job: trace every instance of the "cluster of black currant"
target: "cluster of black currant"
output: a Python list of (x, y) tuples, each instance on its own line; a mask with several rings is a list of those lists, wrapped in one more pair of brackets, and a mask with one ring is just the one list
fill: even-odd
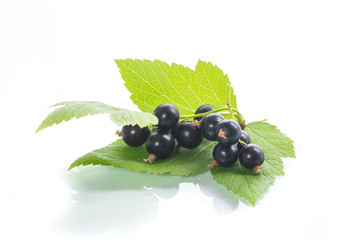
[[(151, 132), (149, 127), (140, 128), (138, 125), (132, 126), (130, 125), (122, 127), (122, 131), (115, 132), (130, 146), (139, 146), (145, 143), (149, 157), (143, 161), (150, 163), (154, 163), (156, 159), (167, 159), (174, 151), (177, 152), (181, 147), (189, 149), (195, 148), (201, 144), (203, 138), (212, 141), (216, 141), (220, 142), (215, 146), (213, 152), (214, 163), (207, 165), (212, 168), (217, 165), (224, 167), (230, 167), (234, 165), (238, 159), (245, 168), (252, 169), (258, 174), (262, 172), (260, 167), (264, 160), (264, 154), (261, 148), (254, 144), (250, 144), (250, 139), (248, 135), (235, 120), (226, 119), (220, 114), (216, 112), (216, 108), (210, 105), (204, 105), (199, 107), (196, 111), (194, 117), (194, 121), (183, 121), (179, 123), (180, 115), (176, 107), (170, 104), (166, 103), (160, 105), (155, 109), (154, 113), (159, 120), (157, 128)], [(178, 144), (175, 147), (175, 138)]]
[[(213, 150), (213, 163), (208, 165), (208, 166), (212, 168), (217, 165), (224, 167), (230, 167), (234, 165), (239, 157), (240, 162), (245, 168), (254, 169), (255, 173), (258, 174), (262, 172), (260, 167), (264, 160), (264, 154), (261, 148), (254, 144), (250, 144), (250, 139), (247, 133), (241, 129), (240, 125), (235, 121), (230, 119), (226, 119), (221, 115), (217, 113), (209, 113), (201, 119), (195, 119), (196, 125), (199, 125), (202, 136), (208, 140), (213, 141), (218, 141), (218, 143)], [(199, 107), (196, 113), (203, 113), (215, 110), (215, 107), (208, 105), (204, 105)]]

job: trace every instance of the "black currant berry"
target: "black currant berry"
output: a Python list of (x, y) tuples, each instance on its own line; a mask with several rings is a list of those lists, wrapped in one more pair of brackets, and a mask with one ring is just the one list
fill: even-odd
[(185, 148), (190, 149), (194, 148), (200, 145), (203, 139), (201, 133), (200, 129), (193, 124), (193, 123), (189, 121), (185, 121), (178, 125), (177, 127), (173, 128), (172, 133), (176, 138), (180, 146)]
[[(246, 143), (247, 144), (251, 143), (250, 142), (250, 139), (248, 135), (245, 131), (241, 130), (240, 139), (242, 141)], [(237, 144), (239, 151), (242, 150), (243, 146), (240, 142), (238, 142), (238, 146)]]
[[(210, 105), (203, 105), (201, 106), (196, 110), (195, 115), (208, 112), (213, 110), (216, 108)], [(194, 120), (196, 120), (200, 121), (203, 117), (198, 117), (194, 118)]]
[(256, 173), (261, 173), (260, 165), (262, 165), (264, 161), (264, 153), (260, 147), (254, 144), (247, 144), (249, 145), (243, 147), (239, 154), (239, 159), (241, 164), (246, 168), (250, 169), (254, 169)]
[(161, 130), (154, 130), (149, 136), (146, 142), (146, 148), (149, 154), (152, 154), (156, 156), (156, 158), (163, 159), (167, 158), (171, 155), (174, 150), (175, 146), (175, 140), (172, 134), (167, 131)]
[(236, 144), (228, 146), (223, 145), (219, 143), (218, 143), (213, 150), (213, 157), (217, 164), (223, 167), (229, 167), (233, 166), (235, 162), (236, 162), (239, 155), (239, 152), (237, 147)]
[(201, 120), (200, 127), (201, 132), (204, 138), (211, 141), (216, 141), (217, 139), (216, 129), (216, 125), (225, 119), (222, 115), (215, 113), (211, 113), (207, 115)]
[(176, 140), (178, 135), (178, 130), (179, 124), (176, 125), (176, 126), (172, 128), (170, 132), (174, 137)]
[(128, 126), (123, 126), (123, 127), (121, 131), (121, 135), (124, 142), (128, 145), (134, 147), (142, 145), (147, 139), (150, 133), (150, 131), (148, 127), (140, 128), (139, 125), (132, 126), (130, 125), (126, 125)]
[(169, 130), (176, 126), (177, 122), (178, 123), (180, 115), (179, 116), (179, 112), (177, 108), (171, 104), (166, 103), (158, 106), (154, 111), (154, 113), (159, 120), (158, 125), (159, 129), (164, 130)]
[(221, 144), (226, 145), (232, 145), (237, 143), (240, 138), (241, 131), (241, 127), (240, 126), (236, 121), (232, 120), (224, 120), (222, 121), (216, 125), (216, 135), (217, 139)]

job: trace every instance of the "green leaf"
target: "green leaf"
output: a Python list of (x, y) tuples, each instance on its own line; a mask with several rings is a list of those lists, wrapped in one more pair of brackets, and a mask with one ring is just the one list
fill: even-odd
[(250, 138), (252, 143), (255, 143), (261, 147), (264, 152), (270, 153), (276, 156), (285, 158), (289, 157), (291, 158), (295, 158), (295, 152), (292, 140), (284, 134), (280, 132), (280, 130), (276, 128), (276, 126), (270, 124), (262, 121), (258, 121), (256, 122), (252, 122), (247, 125), (245, 130), (248, 134)]
[(53, 107), (58, 106), (62, 106), (49, 114), (45, 119), (40, 125), (36, 131), (37, 132), (53, 125), (58, 124), (64, 121), (68, 121), (71, 119), (84, 117), (88, 115), (103, 114), (109, 114), (112, 121), (119, 126), (128, 125), (134, 125), (138, 124), (141, 128), (142, 127), (152, 124), (157, 124), (158, 120), (153, 114), (144, 112), (139, 112), (131, 111), (126, 109), (113, 107), (99, 102), (75, 101), (70, 102), (62, 102), (52, 106)]
[[(115, 60), (120, 70), (121, 75), (127, 88), (132, 94), (130, 98), (138, 106), (140, 110), (147, 112), (153, 112), (156, 107), (163, 103), (170, 103), (177, 107), (181, 115), (193, 114), (200, 105), (209, 104), (218, 107), (223, 106), (227, 104), (227, 94), (229, 81), (228, 76), (223, 73), (217, 66), (207, 62), (199, 61), (194, 70), (174, 63), (170, 65), (164, 62), (158, 60), (152, 61), (148, 60), (127, 59), (123, 60)], [(236, 97), (231, 87), (231, 105), (236, 108)]]
[(144, 146), (136, 147), (130, 147), (124, 143), (122, 139), (120, 139), (105, 147), (91, 152), (79, 158), (73, 162), (69, 168), (69, 170), (75, 167), (83, 165), (97, 165), (112, 166), (121, 168), (125, 168), (129, 170), (141, 171), (145, 171), (149, 173), (158, 173), (160, 174), (169, 172), (173, 175), (186, 175), (195, 174), (202, 171), (207, 168), (207, 164), (212, 162), (212, 156), (211, 154), (214, 146), (214, 142), (204, 141), (201, 145), (196, 148), (191, 150), (185, 149), (181, 149), (179, 153), (174, 153), (169, 159), (161, 160), (156, 160), (156, 163), (151, 164), (149, 163), (145, 163), (143, 159), (148, 157), (148, 154)]
[(291, 157), (296, 157), (292, 140), (284, 134), (279, 131), (275, 126), (264, 122), (260, 121), (251, 123), (246, 126), (245, 130), (248, 134), (252, 143), (257, 144), (264, 151), (265, 159), (263, 164), (261, 167), (263, 171), (260, 175), (255, 175), (252, 170), (249, 170), (244, 168), (240, 168), (239, 164), (230, 169), (231, 170), (219, 167), (215, 167), (211, 172), (215, 181), (223, 185), (228, 189), (237, 194), (248, 201), (253, 205), (255, 205), (256, 201), (269, 187), (275, 180), (275, 176), (284, 175), (282, 158)]
[(269, 187), (274, 181), (275, 177), (268, 171), (267, 167), (262, 166), (263, 172), (257, 175), (247, 169), (241, 168), (239, 162), (236, 165), (230, 168), (225, 168), (218, 166), (211, 169), (211, 173), (215, 181), (220, 184), (225, 186), (229, 190), (240, 196), (246, 200), (254, 206), (257, 200)]

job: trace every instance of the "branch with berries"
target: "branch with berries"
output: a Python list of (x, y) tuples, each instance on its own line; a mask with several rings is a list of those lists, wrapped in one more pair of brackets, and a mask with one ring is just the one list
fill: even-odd
[[(174, 105), (167, 103), (163, 103), (156, 108), (153, 113), (158, 119), (158, 123), (152, 126), (152, 131), (150, 132), (148, 127), (141, 128), (137, 125), (133, 126), (129, 125), (124, 127), (121, 135), (117, 133), (129, 146), (138, 146), (144, 143), (149, 154), (148, 158), (143, 160), (148, 163), (155, 163), (157, 159), (165, 159), (170, 157), (174, 151), (178, 152), (180, 148), (192, 149), (198, 147), (202, 142), (204, 138), (210, 141), (218, 141), (218, 144), (213, 148), (213, 162), (207, 166), (211, 168), (218, 166), (227, 168), (232, 166), (239, 160), (241, 165), (248, 169), (253, 169), (256, 174), (260, 174), (262, 171), (260, 166), (264, 163), (264, 153), (258, 145), (254, 144), (250, 144), (250, 139), (247, 133), (243, 130), (245, 127), (245, 120), (238, 110), (231, 107), (231, 86), (228, 84), (228, 99), (227, 106), (217, 108), (208, 104), (199, 106), (194, 115), (190, 115), (180, 116), (178, 109)], [(230, 116), (232, 119), (225, 119), (224, 116)], [(177, 143), (175, 146), (175, 139)], [(193, 121), (188, 120), (193, 119)]]
[(236, 96), (228, 77), (217, 65), (199, 60), (194, 69), (177, 64), (169, 64), (156, 60), (121, 59), (115, 60), (127, 88), (131, 94), (131, 99), (140, 111), (134, 111), (93, 101), (67, 101), (53, 105), (54, 110), (42, 121), (36, 132), (65, 121), (97, 114), (106, 114), (118, 126), (123, 128), (115, 132), (120, 138), (106, 146), (88, 153), (76, 159), (70, 166), (68, 170), (81, 166), (96, 165), (124, 168), (131, 171), (142, 171), (154, 174), (162, 174), (167, 173), (177, 176), (187, 176), (201, 173), (205, 169), (209, 169), (212, 176), (215, 181), (254, 205), (256, 201), (274, 182), (276, 176), (284, 175), (282, 158), (295, 158), (295, 152), (292, 140), (283, 133), (275, 126), (263, 121), (246, 123), (244, 118), (237, 108)]

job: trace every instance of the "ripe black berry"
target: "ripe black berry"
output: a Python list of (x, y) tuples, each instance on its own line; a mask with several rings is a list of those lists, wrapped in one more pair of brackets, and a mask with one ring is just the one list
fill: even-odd
[(154, 113), (159, 120), (158, 125), (159, 129), (164, 130), (169, 130), (176, 126), (177, 122), (178, 123), (180, 115), (179, 116), (179, 112), (177, 108), (171, 104), (166, 103), (158, 106), (154, 111)]
[(177, 140), (179, 145), (185, 148), (190, 149), (194, 148), (200, 145), (203, 139), (199, 128), (193, 125), (193, 123), (189, 121), (184, 121), (186, 122), (183, 122), (172, 130), (172, 134), (175, 136)]
[(246, 168), (251, 169), (255, 169), (256, 173), (260, 173), (261, 171), (262, 170), (258, 167), (264, 162), (264, 153), (260, 147), (254, 144), (247, 144), (249, 145), (243, 147), (239, 154), (239, 159), (241, 164)]
[(240, 138), (241, 131), (241, 127), (240, 126), (236, 121), (232, 120), (224, 120), (217, 124), (216, 127), (216, 133), (217, 139), (221, 144), (226, 145), (232, 145), (237, 143)]
[(172, 128), (170, 132), (176, 140), (178, 135), (178, 130), (179, 124), (176, 124), (178, 125), (174, 125), (176, 126)]
[(217, 164), (223, 167), (230, 167), (234, 165), (234, 164), (237, 160), (239, 153), (238, 149), (236, 145), (236, 144), (228, 146), (223, 145), (219, 143), (215, 146), (215, 147), (213, 151), (213, 157)]
[(217, 138), (216, 129), (216, 125), (225, 119), (222, 115), (214, 113), (211, 113), (207, 115), (201, 120), (200, 129), (202, 134), (204, 138), (211, 141), (215, 141)]
[(154, 130), (149, 136), (147, 140), (145, 145), (147, 150), (149, 154), (154, 154), (157, 158), (162, 159), (168, 158), (172, 153), (174, 151), (175, 145), (175, 140), (172, 134), (166, 131), (162, 130)]
[[(250, 139), (248, 135), (245, 131), (241, 130), (240, 139), (242, 141), (246, 143), (247, 144), (251, 143), (250, 142)], [(238, 146), (237, 144), (239, 151), (243, 149), (243, 145), (239, 142), (238, 141)]]
[[(208, 112), (213, 110), (216, 108), (210, 105), (203, 105), (201, 106), (196, 110), (195, 115)], [(198, 117), (194, 118), (194, 120), (196, 120), (200, 121), (203, 117)]]
[(122, 138), (127, 145), (134, 147), (142, 145), (146, 140), (150, 133), (150, 131), (148, 127), (140, 128), (139, 125), (132, 126), (130, 125), (126, 125), (128, 126), (123, 126), (121, 133)]

